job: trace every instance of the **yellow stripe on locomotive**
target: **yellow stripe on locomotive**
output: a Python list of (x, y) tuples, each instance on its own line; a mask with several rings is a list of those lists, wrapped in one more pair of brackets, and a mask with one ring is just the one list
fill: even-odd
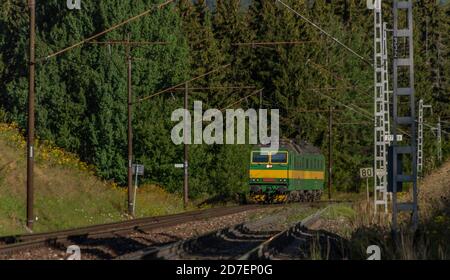
[(298, 145), (289, 140), (284, 140), (278, 151), (272, 151), (262, 150), (262, 146), (256, 148), (252, 151), (250, 164), (249, 181), (250, 194), (253, 199), (258, 202), (272, 202), (279, 203), (289, 201), (311, 201), (319, 199), (324, 187), (325, 169), (325, 157), (321, 154), (319, 149), (306, 144)]

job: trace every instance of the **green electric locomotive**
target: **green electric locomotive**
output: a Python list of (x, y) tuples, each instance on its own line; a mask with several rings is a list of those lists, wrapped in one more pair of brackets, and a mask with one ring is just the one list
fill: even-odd
[(279, 149), (275, 151), (268, 150), (268, 146), (258, 146), (253, 149), (251, 155), (249, 181), (250, 195), (251, 199), (257, 202), (270, 203), (313, 201), (320, 199), (324, 187), (325, 167), (325, 158), (318, 148), (312, 146), (304, 142), (297, 144), (291, 140), (280, 141)]

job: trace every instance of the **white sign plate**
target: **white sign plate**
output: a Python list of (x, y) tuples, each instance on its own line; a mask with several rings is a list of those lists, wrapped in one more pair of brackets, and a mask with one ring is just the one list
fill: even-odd
[[(394, 136), (392, 135), (385, 135), (385, 142), (393, 142), (394, 140)], [(397, 141), (399, 142), (403, 141), (403, 135), (397, 135)]]
[(373, 177), (373, 168), (361, 168), (360, 171), (360, 177), (363, 178), (369, 178)]

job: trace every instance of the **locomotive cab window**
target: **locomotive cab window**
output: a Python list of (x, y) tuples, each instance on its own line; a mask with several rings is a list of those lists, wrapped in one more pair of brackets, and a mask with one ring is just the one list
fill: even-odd
[(252, 163), (269, 163), (269, 155), (267, 154), (263, 154), (259, 152), (252, 152)]
[(271, 163), (278, 163), (283, 164), (287, 163), (288, 157), (288, 156), (287, 152), (279, 152), (275, 154), (271, 154)]

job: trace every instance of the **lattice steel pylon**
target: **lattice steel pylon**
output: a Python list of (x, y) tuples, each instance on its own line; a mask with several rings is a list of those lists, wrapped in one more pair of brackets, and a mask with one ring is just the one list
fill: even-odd
[[(393, 36), (394, 41), (393, 46), (394, 51), (393, 68), (393, 119), (392, 132), (394, 136), (392, 145), (389, 150), (389, 190), (393, 192), (392, 207), (392, 228), (395, 233), (398, 229), (398, 213), (401, 211), (410, 211), (412, 214), (413, 229), (417, 229), (418, 223), (418, 209), (417, 202), (418, 198), (417, 181), (416, 117), (415, 112), (414, 67), (413, 26), (413, 5), (412, 0), (403, 1), (395, 0), (393, 2)], [(397, 199), (397, 192), (402, 190), (405, 183), (412, 184), (412, 201), (409, 202), (399, 203)], [(409, 131), (410, 138), (401, 145), (397, 141), (397, 132), (400, 126)], [(404, 43), (399, 51), (398, 39), (403, 38)], [(408, 163), (410, 163), (410, 169), (402, 168)], [(406, 173), (408, 169), (410, 172)]]
[(431, 105), (424, 105), (424, 103), (422, 99), (419, 101), (418, 118), (418, 128), (417, 149), (417, 172), (418, 176), (422, 173), (423, 169), (424, 156), (423, 155), (423, 144), (424, 140), (423, 135), (424, 112), (425, 107), (426, 108), (431, 108)]
[(422, 98), (419, 102), (418, 119), (418, 130), (417, 151), (417, 171), (418, 175), (422, 173), (423, 167), (423, 108), (424, 104)]
[(381, 0), (376, 0), (372, 1), (368, 1), (368, 8), (374, 10), (374, 96), (374, 212), (377, 213), (380, 205), (386, 214), (388, 210), (387, 201), (387, 140), (389, 125), (389, 104), (388, 89), (389, 85), (387, 79), (388, 72), (387, 69), (387, 44), (385, 40), (386, 32), (382, 17)]
[[(385, 21), (383, 24), (383, 67), (384, 85), (383, 89), (384, 93), (384, 115), (385, 135), (389, 135), (391, 134), (390, 123), (390, 95), (392, 92), (389, 87), (389, 70), (388, 65), (389, 67), (388, 58), (387, 33), (387, 24)], [(390, 141), (386, 141), (386, 145), (390, 145)]]

